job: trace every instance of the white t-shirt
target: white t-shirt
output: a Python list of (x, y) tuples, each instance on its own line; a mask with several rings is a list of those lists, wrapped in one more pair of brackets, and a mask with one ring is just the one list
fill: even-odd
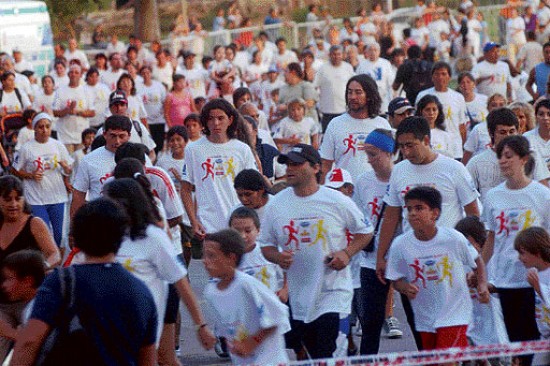
[(404, 197), (410, 189), (421, 186), (428, 186), (439, 190), (442, 196), (442, 207), (441, 214), (438, 220), (438, 226), (445, 227), (454, 227), (457, 222), (464, 217), (463, 207), (475, 201), (479, 195), (474, 185), (472, 178), (466, 169), (460, 162), (439, 154), (433, 162), (423, 165), (415, 165), (405, 160), (394, 166), (390, 180), (390, 186), (384, 200), (390, 206), (403, 208), (403, 231), (408, 231), (410, 227), (408, 223)]
[(524, 45), (522, 46), (517, 54), (517, 60), (524, 60), (523, 69), (528, 73), (538, 64), (544, 61), (543, 53), (543, 49), (541, 44), (535, 41), (529, 41)]
[(464, 150), (472, 152), (474, 156), (480, 154), (486, 150), (491, 148), (491, 139), (489, 134), (487, 124), (485, 120), (475, 126), (470, 132), (464, 144)]
[(202, 97), (206, 97), (206, 84), (209, 79), (209, 72), (201, 67), (196, 67), (190, 70), (183, 68), (180, 70), (182, 75), (184, 75), (193, 98)]
[[(72, 101), (76, 101), (76, 106), (75, 111), (77, 112), (85, 110), (95, 110), (92, 100), (89, 99), (84, 86), (79, 86), (75, 88), (69, 87), (68, 85), (57, 88), (54, 99), (54, 110), (62, 110), (71, 104)], [(80, 144), (82, 141), (81, 134), (83, 130), (89, 127), (89, 119), (84, 117), (78, 116), (75, 114), (58, 118), (57, 125), (58, 137), (61, 142), (65, 144)]]
[(233, 184), (235, 176), (244, 169), (257, 169), (254, 157), (249, 146), (235, 139), (222, 144), (212, 143), (204, 136), (185, 147), (185, 164), (182, 175), (182, 179), (194, 185), (196, 189), (197, 213), (198, 217), (208, 233), (223, 229), (227, 227), (226, 219), (229, 215), (229, 210), (239, 203)]
[(280, 289), (278, 278), (282, 277), (282, 269), (277, 265), (268, 261), (263, 255), (260, 246), (256, 244), (252, 251), (244, 254), (238, 268), (242, 272), (254, 277), (272, 291), (275, 292)]
[(22, 127), (19, 131), (17, 135), (17, 142), (15, 148), (14, 146), (15, 151), (19, 151), (24, 144), (29, 141), (34, 139), (34, 130), (26, 127)]
[(89, 100), (93, 101), (94, 106), (96, 111), (96, 115), (89, 119), (90, 126), (95, 127), (102, 125), (105, 121), (104, 112), (108, 109), (109, 105), (109, 97), (111, 92), (105, 84), (98, 82), (94, 87), (88, 84), (84, 85), (84, 89), (88, 95)]
[(158, 318), (157, 340), (160, 340), (160, 335), (162, 331), (168, 291), (168, 283), (174, 283), (188, 275), (186, 269), (177, 259), (172, 245), (166, 233), (159, 227), (152, 225), (148, 225), (146, 230), (145, 237), (132, 240), (130, 237), (125, 237), (116, 256), (116, 261), (145, 284), (153, 296), (157, 310)]
[(287, 50), (281, 55), (277, 50), (274, 54), (272, 60), (272, 62), (276, 64), (277, 68), (280, 70), (285, 70), (288, 65), (289, 64), (293, 62), (298, 62), (298, 59), (296, 55), (293, 51)]
[[(361, 175), (355, 182), (355, 186), (353, 199), (363, 214), (372, 224), (374, 229), (380, 219), (383, 202), (383, 199), (389, 186), (389, 182), (381, 182), (376, 176), (374, 169)], [(357, 255), (361, 255), (361, 267), (365, 267), (371, 269), (376, 269), (376, 254), (378, 246), (378, 235), (376, 236), (374, 251), (369, 253), (362, 251)]]
[[(488, 191), (505, 181), (505, 179), (502, 175), (495, 150), (488, 149), (480, 154), (473, 157), (468, 163), (466, 167), (473, 179), (477, 190), (480, 192), (480, 199), (484, 205)], [(533, 178), (535, 181), (539, 181), (550, 178), (550, 173), (542, 161), (541, 157), (536, 153), (534, 153), (535, 165), (533, 173)]]
[[(299, 123), (289, 117), (285, 117), (277, 126), (277, 128), (273, 137), (275, 139), (295, 137), (300, 138), (300, 143), (311, 145), (312, 136), (320, 132), (318, 123), (309, 117), (304, 117)], [(288, 144), (282, 144), (281, 153), (286, 154), (290, 149), (292, 145)]]
[[(130, 137), (128, 142), (144, 144), (149, 150), (155, 149), (156, 145), (148, 129), (144, 126), (142, 122), (138, 120), (132, 120), (132, 124), (131, 128)], [(103, 126), (97, 132), (97, 136), (104, 133)], [(141, 132), (141, 137), (136, 128), (136, 124), (140, 128)], [(109, 115), (111, 115), (110, 112), (109, 110)]]
[(82, 50), (76, 49), (72, 52), (68, 49), (67, 48), (64, 55), (67, 62), (68, 63), (72, 60), (74, 59), (80, 61), (80, 65), (85, 69), (89, 69), (90, 66), (86, 55)]
[(151, 188), (154, 196), (158, 197), (162, 203), (166, 212), (166, 218), (169, 220), (183, 215), (184, 209), (181, 199), (172, 180), (167, 172), (163, 169), (157, 166), (145, 166), (145, 173), (151, 184)]
[(536, 151), (542, 158), (546, 164), (549, 170), (550, 168), (550, 140), (546, 141), (540, 136), (539, 131), (539, 127), (536, 128), (523, 134), (529, 141), (531, 149)]
[(469, 121), (466, 117), (466, 104), (463, 95), (449, 88), (446, 92), (439, 92), (435, 90), (435, 86), (419, 93), (416, 99), (416, 105), (426, 95), (433, 95), (437, 97), (442, 104), (445, 117), (445, 123), (447, 131), (452, 135), (454, 144), (453, 149), (453, 156), (457, 158), (461, 158), (463, 154), (462, 144), (462, 140), (460, 132), (460, 126), (467, 123)]
[(204, 296), (210, 307), (215, 320), (216, 334), (227, 338), (229, 342), (236, 340), (242, 340), (255, 334), (262, 329), (277, 327), (276, 331), (264, 339), (251, 355), (244, 358), (231, 354), (233, 364), (240, 365), (268, 365), (285, 364), (289, 361), (285, 348), (284, 333), (290, 330), (288, 308), (272, 292), (256, 279), (236, 270), (234, 278), (227, 289), (221, 290), (217, 289), (217, 281), (210, 281), (204, 291)]
[(438, 19), (429, 23), (427, 27), (429, 31), (429, 46), (433, 48), (437, 48), (440, 44), (441, 40), (441, 32), (446, 32), (444, 33), (450, 34), (450, 27), (449, 23), (442, 19)]
[(453, 158), (459, 158), (462, 156), (456, 156), (453, 147), (453, 136), (446, 131), (442, 130), (438, 128), (433, 128), (435, 129), (431, 129), (431, 135), (430, 139), (431, 145), (433, 150), (446, 156)]
[(173, 69), (172, 64), (168, 62), (162, 69), (158, 65), (154, 65), (152, 69), (152, 75), (154, 79), (166, 85), (167, 85), (168, 91), (172, 89), (173, 82), (173, 78), (172, 80), (174, 70)]
[[(170, 169), (172, 168), (176, 170), (181, 176), (185, 163), (185, 159), (174, 159), (171, 154), (172, 153), (168, 152), (160, 155), (155, 165), (161, 168), (167, 172), (173, 183), (176, 188), (177, 192), (180, 192), (181, 186), (180, 182), (176, 180), (176, 178)], [(187, 214), (185, 210), (183, 210), (182, 217), (182, 221), (186, 226), (191, 226), (190, 221)]]
[(489, 303), (484, 304), (479, 302), (478, 292), (476, 288), (470, 288), (470, 296), (472, 300), (473, 310), (473, 315), (467, 330), (467, 335), (472, 341), (475, 346), (498, 344), (504, 344), (509, 343), (507, 332), (504, 323), (502, 311), (499, 299), (497, 295), (492, 294)]
[(329, 62), (325, 62), (316, 73), (313, 83), (319, 90), (319, 108), (322, 113), (335, 114), (340, 114), (346, 111), (345, 91), (348, 80), (355, 75), (353, 68), (349, 63), (343, 61), (340, 66), (336, 67)]
[(509, 18), (506, 23), (506, 43), (515, 45), (520, 46), (526, 43), (525, 28), (525, 22), (522, 17), (518, 16), (514, 18)]
[(21, 103), (15, 91), (9, 92), (4, 91), (6, 90), (2, 90), (2, 98), (0, 103), (0, 107), (4, 113), (22, 113), (24, 109), (30, 108), (31, 103), (26, 92), (18, 88), (21, 98)]
[(550, 189), (537, 182), (532, 182), (524, 188), (512, 190), (507, 188), (505, 182), (489, 191), (484, 202), (483, 218), (489, 231), (495, 232), (494, 249), (490, 262), (494, 271), (494, 285), (498, 288), (525, 288), (529, 287), (527, 280), (527, 271), (518, 258), (518, 254), (514, 247), (514, 240), (518, 232), (532, 226), (540, 226), (550, 231)]
[(121, 75), (125, 73), (125, 69), (120, 69), (116, 72), (110, 69), (105, 71), (104, 71), (100, 74), (101, 80), (101, 82), (108, 86), (111, 91), (111, 92), (115, 90), (116, 90), (117, 83)]
[(390, 249), (386, 274), (387, 278), (395, 281), (403, 278), (408, 282), (415, 285), (419, 288), (416, 298), (410, 301), (413, 309), (416, 327), (416, 331), (435, 333), (438, 328), (469, 324), (472, 314), (472, 305), (466, 280), (466, 272), (464, 267), (476, 268), (476, 264), (469, 250), (469, 242), (462, 234), (453, 229), (438, 226), (436, 236), (429, 241), (422, 241), (416, 238), (412, 230), (396, 238)]
[(164, 103), (166, 96), (166, 89), (160, 82), (153, 80), (150, 86), (143, 84), (140, 93), (139, 98), (141, 99), (146, 112), (148, 124), (165, 124), (164, 113)]
[[(395, 78), (390, 62), (388, 60), (379, 57), (375, 62), (366, 59), (360, 62), (356, 70), (356, 74), (367, 74), (375, 80), (378, 87), (378, 91), (382, 100), (381, 109), (383, 112), (387, 111), (390, 100), (391, 101), (393, 92), (392, 88), (392, 84)], [(345, 92), (345, 87), (343, 89)]]
[(474, 93), (474, 99), (470, 102), (466, 102), (466, 115), (465, 117), (468, 122), (467, 128), (468, 132), (468, 137), (471, 132), (470, 129), (470, 118), (478, 122), (478, 123), (485, 122), (488, 114), (489, 113), (487, 109), (487, 103), (488, 97), (482, 94)]
[(127, 48), (123, 41), (117, 40), (115, 44), (113, 46), (113, 42), (109, 42), (106, 48), (106, 52), (107, 56), (109, 56), (114, 53), (126, 54)]
[(59, 163), (64, 160), (69, 166), (72, 165), (73, 161), (64, 145), (53, 138), (49, 138), (46, 143), (39, 143), (33, 139), (22, 146), (14, 162), (14, 168), (17, 170), (23, 170), (29, 173), (33, 173), (39, 171), (43, 172), (43, 179), (39, 181), (28, 179), (23, 179), (23, 184), (26, 201), (32, 205), (42, 205), (62, 203), (67, 202), (68, 196), (63, 180), (62, 173), (63, 169)]
[(319, 150), (322, 159), (335, 161), (334, 168), (342, 168), (349, 171), (353, 179), (357, 179), (360, 174), (372, 169), (368, 161), (367, 155), (364, 151), (364, 141), (370, 132), (378, 128), (391, 130), (391, 127), (387, 120), (378, 116), (373, 118), (361, 119), (356, 119), (346, 113), (333, 119), (328, 126)]
[(66, 86), (69, 84), (69, 79), (67, 74), (65, 74), (61, 76), (59, 75), (55, 72), (51, 72), (50, 75), (54, 80), (55, 89), (58, 89), (59, 87)]
[(365, 219), (353, 201), (341, 193), (321, 185), (316, 193), (303, 197), (297, 196), (292, 188), (287, 188), (272, 198), (265, 209), (258, 243), (263, 247), (274, 246), (281, 250), (293, 252), (293, 263), (286, 272), (289, 291), (289, 299), (293, 319), (310, 323), (324, 314), (333, 312), (349, 314), (351, 309), (351, 301), (353, 296), (351, 276), (349, 266), (339, 271), (331, 269), (324, 263), (325, 257), (337, 251), (345, 249), (348, 245), (346, 231), (352, 234), (367, 234), (373, 231), (372, 225), (365, 223)]
[(472, 70), (472, 73), (476, 79), (482, 77), (492, 76), (491, 78), (477, 84), (477, 91), (489, 97), (496, 93), (499, 93), (504, 96), (507, 96), (507, 84), (510, 80), (511, 76), (508, 64), (502, 61), (497, 61), (497, 64), (490, 63), (486, 61), (481, 62), (476, 64)]
[(103, 186), (106, 180), (112, 176), (112, 172), (116, 165), (113, 152), (111, 152), (104, 147), (100, 147), (84, 156), (79, 165), (74, 180), (73, 187), (77, 190), (84, 193), (88, 192), (88, 199), (91, 200), (101, 197)]
[(535, 292), (536, 299), (535, 302), (535, 308), (537, 324), (540, 333), (543, 339), (550, 339), (550, 268), (543, 271), (538, 272), (539, 280), (542, 296)]

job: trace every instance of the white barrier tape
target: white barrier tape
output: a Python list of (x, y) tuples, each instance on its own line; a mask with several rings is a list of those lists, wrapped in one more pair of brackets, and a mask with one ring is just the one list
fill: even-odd
[(349, 365), (358, 366), (386, 366), (419, 365), (484, 359), (525, 355), (550, 352), (550, 340), (543, 340), (541, 341), (518, 342), (507, 344), (503, 344), (431, 350), (412, 352), (403, 352), (364, 356), (356, 356), (344, 358), (301, 361), (292, 362), (287, 365), (300, 366), (345, 366)]

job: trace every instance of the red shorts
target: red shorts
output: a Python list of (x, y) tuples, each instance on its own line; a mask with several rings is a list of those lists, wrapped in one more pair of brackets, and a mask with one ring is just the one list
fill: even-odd
[(442, 327), (436, 329), (436, 333), (424, 332), (419, 332), (422, 340), (422, 345), (424, 350), (437, 349), (441, 349), (455, 347), (464, 347), (469, 346), (466, 334), (467, 330), (467, 325), (459, 325), (457, 326)]

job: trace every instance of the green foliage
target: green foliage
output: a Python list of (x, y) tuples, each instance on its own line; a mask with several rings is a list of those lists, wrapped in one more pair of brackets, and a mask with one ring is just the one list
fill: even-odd
[(290, 15), (292, 20), (296, 22), (301, 23), (306, 21), (306, 17), (309, 11), (310, 10), (306, 7), (302, 8), (297, 8), (293, 9), (291, 15)]
[(49, 11), (54, 34), (57, 34), (67, 32), (74, 34), (74, 21), (81, 15), (90, 12), (106, 9), (110, 7), (110, 0), (79, 0), (75, 1), (67, 0), (45, 0)]

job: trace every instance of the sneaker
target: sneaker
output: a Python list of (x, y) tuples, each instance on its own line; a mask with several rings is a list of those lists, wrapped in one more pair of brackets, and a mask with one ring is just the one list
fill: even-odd
[(391, 339), (400, 338), (403, 336), (403, 332), (400, 330), (399, 325), (399, 321), (394, 317), (388, 317), (385, 322), (386, 329), (388, 337), (389, 338)]
[(221, 358), (228, 358), (230, 357), (228, 352), (227, 351), (227, 346), (226, 339), (222, 337), (218, 337), (214, 349), (217, 355)]
[(357, 322), (356, 330), (355, 331), (355, 335), (358, 336), (362, 336), (362, 330), (360, 322)]

